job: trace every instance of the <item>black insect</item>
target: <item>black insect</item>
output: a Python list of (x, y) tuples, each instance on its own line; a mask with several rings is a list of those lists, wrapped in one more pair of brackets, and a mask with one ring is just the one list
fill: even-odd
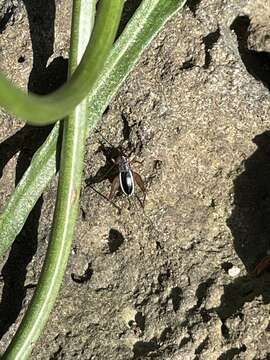
[(129, 162), (128, 158), (123, 155), (119, 155), (115, 160), (113, 160), (115, 166), (118, 166), (118, 170), (119, 172), (117, 176), (115, 176), (112, 182), (111, 189), (109, 197), (109, 200), (112, 200), (119, 188), (120, 187), (123, 193), (128, 196), (133, 196), (135, 189), (135, 182), (139, 186), (141, 190), (144, 194), (143, 205), (145, 200), (146, 195), (146, 191), (143, 180), (139, 174), (131, 169), (131, 163), (136, 161), (134, 160)]
[[(100, 134), (103, 139), (111, 146), (108, 150), (102, 143), (101, 148), (106, 157), (109, 164), (111, 164), (105, 173), (106, 177), (105, 177), (103, 173), (103, 178), (109, 178), (112, 182), (111, 188), (108, 200), (112, 201), (114, 197), (119, 189), (127, 196), (129, 197), (135, 194), (135, 184), (137, 184), (143, 193), (144, 195), (142, 203), (139, 199), (139, 201), (143, 207), (146, 195), (146, 189), (143, 181), (140, 175), (136, 172), (131, 169), (131, 164), (136, 162), (141, 164), (141, 162), (135, 160), (135, 156), (132, 160), (128, 160), (130, 156), (126, 156), (123, 151), (121, 146), (115, 147), (109, 143), (110, 142)], [(88, 184), (90, 185), (96, 182), (96, 177), (91, 180), (88, 180)]]

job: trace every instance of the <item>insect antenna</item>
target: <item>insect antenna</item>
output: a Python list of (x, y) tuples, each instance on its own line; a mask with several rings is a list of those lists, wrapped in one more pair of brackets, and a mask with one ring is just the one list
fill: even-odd
[(122, 139), (122, 140), (119, 145), (115, 146), (110, 143), (102, 134), (99, 130), (96, 129), (96, 131), (105, 142), (109, 145), (110, 145), (111, 148), (116, 149), (117, 149), (118, 152), (122, 155), (128, 158), (132, 153), (134, 151), (130, 151), (132, 152), (127, 156), (123, 150), (122, 145), (124, 143), (125, 139)]
[(106, 140), (104, 141), (108, 143), (106, 144), (108, 144), (113, 148), (115, 148), (115, 146), (114, 146), (104, 137), (100, 131), (96, 129), (96, 132), (98, 132), (100, 137), (104, 140)]

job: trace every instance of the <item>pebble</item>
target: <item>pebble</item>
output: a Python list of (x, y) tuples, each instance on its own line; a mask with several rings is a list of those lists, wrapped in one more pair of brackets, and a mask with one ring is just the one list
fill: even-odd
[(236, 267), (238, 266), (234, 266), (228, 270), (228, 272), (229, 276), (234, 277), (238, 276), (240, 273), (240, 268)]

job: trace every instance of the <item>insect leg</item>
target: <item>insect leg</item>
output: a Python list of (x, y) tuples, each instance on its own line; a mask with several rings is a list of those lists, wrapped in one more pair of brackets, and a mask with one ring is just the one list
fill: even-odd
[(111, 201), (115, 195), (120, 186), (119, 175), (117, 175), (114, 179), (111, 186), (111, 189), (108, 199)]
[(144, 197), (142, 203), (144, 207), (144, 204), (146, 196), (146, 189), (143, 181), (140, 175), (137, 173), (133, 171), (133, 174), (135, 182), (137, 183), (141, 190), (144, 194)]
[(132, 156), (134, 157), (128, 162), (131, 164), (137, 163), (141, 165), (143, 164), (144, 160), (140, 161), (136, 159), (136, 155)]

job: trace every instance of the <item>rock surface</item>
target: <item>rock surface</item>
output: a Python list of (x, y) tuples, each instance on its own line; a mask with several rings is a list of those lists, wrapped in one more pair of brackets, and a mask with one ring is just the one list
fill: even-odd
[[(33, 353), (33, 359), (119, 359), (200, 360), (269, 359), (270, 325), (269, 321), (270, 277), (267, 272), (257, 279), (247, 275), (269, 251), (270, 215), (270, 167), (269, 96), (270, 76), (269, 60), (270, 8), (263, 0), (192, 0), (164, 28), (142, 57), (105, 113), (95, 136), (88, 141), (80, 216), (72, 254), (58, 301), (43, 335)], [(63, 80), (66, 70), (71, 1), (66, 0), (7, 2), (0, 23), (0, 68), (20, 86), (41, 93), (48, 92)], [(2, 267), (2, 296), (0, 304), (0, 351), (4, 350), (13, 335), (34, 291), (46, 250), (56, 192), (55, 180), (32, 214)], [(26, 127), (1, 111), (1, 183), (0, 200), (2, 206), (49, 130)], [(129, 200), (122, 195), (115, 197), (114, 206), (104, 200), (94, 189), (107, 196), (110, 190), (110, 181), (94, 181), (105, 163), (108, 146), (99, 133), (115, 146), (123, 143), (128, 152), (134, 151), (142, 164), (133, 166), (144, 178), (147, 189), (147, 198), (144, 212), (136, 198)], [(239, 276), (232, 278), (228, 272), (233, 268), (239, 268)], [(11, 12), (4, 23), (5, 11)]]

